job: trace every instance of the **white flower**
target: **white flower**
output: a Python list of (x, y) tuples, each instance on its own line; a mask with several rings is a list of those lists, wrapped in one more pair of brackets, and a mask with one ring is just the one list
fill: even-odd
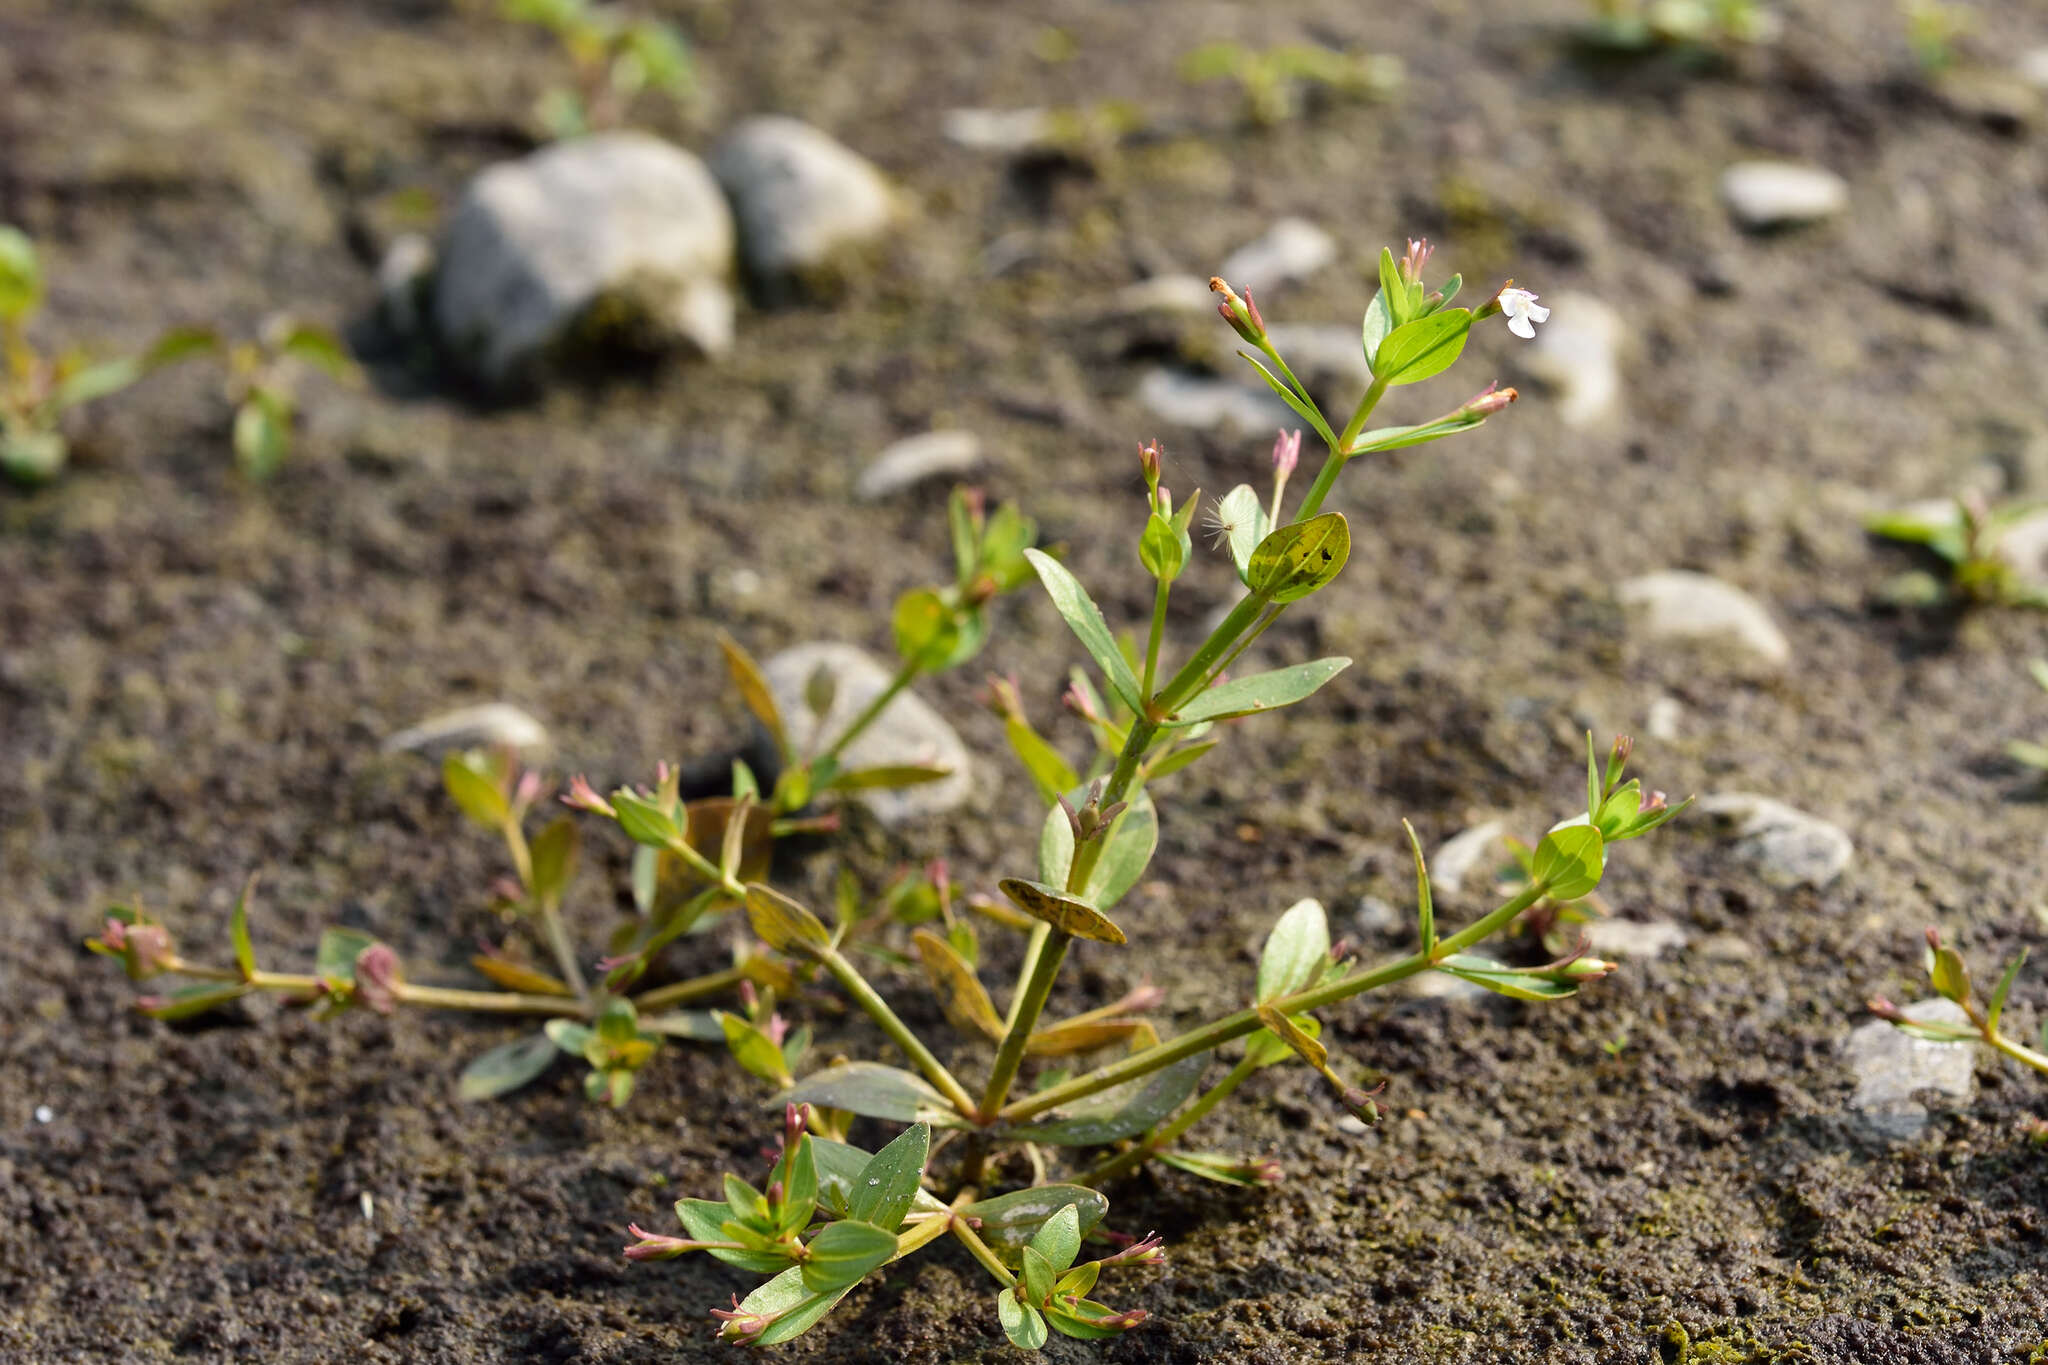
[(1551, 313), (1551, 309), (1536, 304), (1537, 295), (1524, 289), (1509, 287), (1501, 290), (1497, 298), (1502, 311), (1509, 319), (1509, 330), (1515, 335), (1528, 340), (1535, 337), (1535, 324), (1546, 321)]

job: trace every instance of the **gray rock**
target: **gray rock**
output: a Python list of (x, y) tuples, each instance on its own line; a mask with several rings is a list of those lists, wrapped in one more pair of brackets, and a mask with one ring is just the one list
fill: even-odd
[(1292, 410), (1263, 386), (1256, 392), (1235, 381), (1166, 368), (1153, 368), (1140, 379), (1137, 399), (1160, 418), (1188, 427), (1207, 429), (1228, 426), (1250, 433), (1267, 433), (1300, 421)]
[(1626, 331), (1621, 315), (1600, 300), (1581, 293), (1562, 293), (1548, 301), (1553, 315), (1537, 329), (1535, 341), (1517, 353), (1524, 367), (1535, 379), (1558, 394), (1557, 411), (1565, 425), (1576, 428), (1592, 425), (1615, 412), (1621, 391), (1620, 354)]
[(1044, 146), (1052, 140), (1055, 120), (1051, 112), (1043, 108), (994, 109), (977, 108), (956, 108), (945, 112), (941, 120), (941, 134), (949, 142), (966, 149), (1003, 154), (1015, 154)]
[[(1357, 324), (1273, 324), (1269, 325), (1268, 335), (1297, 377), (1310, 386), (1323, 382), (1354, 386), (1360, 394), (1371, 383), (1371, 372), (1363, 350)], [(1268, 394), (1270, 390), (1251, 367), (1239, 362), (1246, 380)]]
[(2017, 68), (2021, 77), (2040, 90), (2048, 91), (2048, 45), (2028, 49), (2018, 59)]
[(895, 199), (885, 178), (871, 163), (816, 128), (783, 115), (748, 118), (724, 137), (714, 152), (711, 170), (729, 197), (738, 224), (741, 256), (754, 279), (773, 290), (796, 282), (812, 289), (826, 283), (819, 275), (831, 273), (838, 253), (873, 241), (885, 231), (895, 215)]
[(1112, 296), (1108, 310), (1112, 316), (1127, 316), (1151, 313), (1194, 314), (1213, 313), (1218, 297), (1210, 290), (1206, 279), (1185, 274), (1163, 274), (1125, 286)]
[(1676, 742), (1681, 736), (1685, 715), (1685, 707), (1677, 698), (1662, 694), (1650, 703), (1645, 719), (1644, 732), (1649, 738), (1666, 743)]
[(549, 735), (543, 725), (526, 712), (507, 702), (490, 702), (459, 708), (438, 714), (388, 737), (381, 746), (385, 752), (411, 752), (434, 754), (456, 750), (505, 747), (530, 753), (546, 749)]
[(1764, 230), (1820, 220), (1842, 212), (1848, 205), (1848, 185), (1841, 177), (1825, 169), (1797, 163), (1773, 161), (1750, 161), (1728, 166), (1721, 180), (1722, 197), (1739, 225), (1750, 230)]
[(1389, 931), (1400, 927), (1406, 918), (1405, 914), (1391, 903), (1379, 897), (1367, 895), (1358, 901), (1353, 918), (1354, 926), (1363, 933), (1377, 933)]
[(441, 333), (481, 378), (498, 385), (524, 379), (588, 319), (633, 335), (644, 344), (684, 343), (707, 355), (723, 354), (732, 344), (734, 301), (729, 287), (734, 242), (732, 218), (711, 176), (694, 156), (644, 133), (610, 132), (556, 144), (525, 158), (491, 167), (470, 183), (443, 237), (434, 292), (435, 321)]
[(1241, 294), (1245, 289), (1269, 290), (1304, 278), (1332, 263), (1337, 257), (1337, 243), (1329, 233), (1306, 219), (1291, 217), (1276, 221), (1264, 235), (1230, 253), (1217, 272)]
[[(861, 797), (885, 824), (899, 825), (952, 810), (968, 798), (972, 777), (969, 755), (958, 734), (931, 706), (907, 690), (898, 694), (840, 756), (849, 770), (902, 764), (949, 768), (948, 778), (902, 789), (862, 792)], [(764, 662), (763, 671), (793, 745), (801, 751), (814, 745), (814, 735), (822, 728), (818, 748), (828, 743), (888, 685), (895, 671), (853, 646), (827, 642), (792, 646)], [(808, 682), (822, 666), (835, 678), (834, 700), (821, 725), (803, 701)]]
[(423, 234), (408, 232), (395, 237), (380, 260), (376, 276), (379, 304), (385, 323), (396, 333), (409, 336), (419, 332), (429, 305), (435, 255), (432, 243)]
[(1638, 922), (1611, 918), (1599, 918), (1583, 926), (1595, 956), (1649, 960), (1686, 947), (1691, 937), (1689, 932), (1677, 924), (1667, 921)]
[[(1929, 1109), (1915, 1095), (1930, 1092), (1948, 1102), (1966, 1103), (1975, 1095), (1974, 1044), (1938, 1042), (1915, 1038), (1882, 1019), (1856, 1026), (1844, 1044), (1844, 1056), (1857, 1085), (1849, 1104), (1859, 1128), (1874, 1136), (1895, 1141), (1911, 1139), (1925, 1128)], [(1946, 999), (1936, 998), (1904, 1006), (1901, 1012), (1915, 1021), (1970, 1026), (1963, 1008)]]
[(1725, 640), (1772, 667), (1781, 667), (1792, 658), (1789, 643), (1760, 602), (1742, 590), (1713, 577), (1689, 571), (1669, 570), (1638, 577), (1621, 584), (1617, 593), (1623, 605), (1639, 612), (1642, 626), (1653, 639)]
[(1439, 893), (1458, 895), (1464, 891), (1467, 881), (1482, 879), (1490, 886), (1493, 871), (1506, 854), (1500, 842), (1507, 829), (1503, 820), (1491, 820), (1466, 830), (1446, 841), (1427, 861), (1432, 888)]
[(1742, 791), (1704, 795), (1696, 804), (1701, 813), (1714, 819), (1726, 838), (1733, 840), (1733, 852), (1766, 883), (1782, 890), (1804, 885), (1819, 889), (1831, 884), (1847, 867), (1853, 855), (1853, 841), (1842, 828), (1768, 797)]
[(969, 431), (945, 430), (923, 433), (892, 443), (856, 478), (853, 491), (857, 500), (877, 502), (931, 478), (964, 476), (978, 467), (983, 454), (980, 439)]

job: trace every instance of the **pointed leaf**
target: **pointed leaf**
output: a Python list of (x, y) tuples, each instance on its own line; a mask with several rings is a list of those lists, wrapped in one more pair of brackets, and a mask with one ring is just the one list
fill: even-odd
[(791, 898), (757, 881), (746, 886), (746, 905), (750, 924), (761, 939), (779, 951), (803, 951), (829, 946), (831, 939), (830, 932), (814, 913)]
[(1149, 780), (1159, 780), (1185, 769), (1214, 749), (1220, 741), (1210, 740), (1205, 742), (1190, 744), (1171, 752), (1151, 767)]
[(1471, 311), (1453, 307), (1397, 326), (1380, 344), (1372, 361), (1375, 379), (1391, 387), (1415, 383), (1433, 377), (1453, 364), (1462, 352), (1472, 325)]
[(514, 993), (568, 997), (574, 994), (571, 988), (553, 976), (508, 959), (479, 953), (470, 958), (470, 966), (494, 983)]
[(1468, 954), (1455, 954), (1442, 960), (1437, 967), (1458, 978), (1511, 998), (1529, 1001), (1546, 1001), (1564, 999), (1577, 994), (1577, 986), (1515, 971), (1498, 962)]
[(1267, 938), (1259, 963), (1255, 998), (1261, 1003), (1303, 989), (1317, 980), (1330, 961), (1331, 942), (1325, 908), (1315, 899), (1302, 899), (1282, 914)]
[(1257, 1010), (1258, 1016), (1268, 1031), (1278, 1038), (1301, 1059), (1320, 1072), (1326, 1072), (1328, 1068), (1328, 1053), (1318, 1038), (1296, 1023), (1294, 1019), (1269, 1005), (1260, 1005)]
[(893, 1234), (909, 1211), (920, 1188), (924, 1166), (929, 1155), (931, 1131), (926, 1123), (916, 1123), (883, 1147), (868, 1163), (854, 1184), (849, 1203), (849, 1217), (884, 1229)]
[(897, 1235), (879, 1226), (862, 1220), (842, 1220), (827, 1225), (807, 1245), (808, 1255), (801, 1267), (804, 1286), (814, 1294), (828, 1294), (848, 1290), (871, 1272), (893, 1259), (897, 1248)]
[(1276, 709), (1306, 699), (1352, 662), (1347, 657), (1328, 657), (1221, 683), (1190, 699), (1166, 724), (1170, 727), (1182, 727)]
[(1109, 630), (1101, 612), (1076, 578), (1062, 565), (1041, 551), (1029, 548), (1023, 552), (1036, 572), (1058, 611), (1100, 669), (1112, 689), (1133, 712), (1143, 711), (1140, 686)]
[(1270, 388), (1293, 411), (1311, 426), (1331, 448), (1335, 448), (1337, 439), (1313, 403), (1308, 401), (1269, 369), (1262, 361), (1248, 352), (1242, 350), (1237, 353), (1253, 366)]
[(580, 833), (573, 819), (564, 815), (549, 823), (531, 843), (532, 895), (543, 905), (558, 906), (575, 871), (580, 845)]
[(1422, 848), (1412, 826), (1404, 818), (1403, 827), (1410, 841), (1416, 870), (1419, 931), (1422, 952), (1429, 956), (1434, 956), (1437, 940), (1434, 918), (1433, 893)]
[(493, 1048), (478, 1056), (464, 1070), (457, 1086), (460, 1099), (473, 1101), (496, 1097), (525, 1086), (546, 1072), (561, 1052), (546, 1032), (539, 1032)]
[(1034, 1250), (1045, 1259), (1055, 1276), (1063, 1274), (1073, 1263), (1080, 1250), (1082, 1235), (1079, 1227), (1077, 1210), (1070, 1205), (1060, 1209), (1041, 1227), (1028, 1244), (1028, 1248)]
[(1015, 1261), (1022, 1249), (1051, 1218), (1066, 1208), (1073, 1208), (1079, 1233), (1084, 1236), (1105, 1218), (1109, 1206), (1107, 1198), (1095, 1190), (1072, 1184), (1052, 1184), (1025, 1189), (967, 1205), (960, 1212), (966, 1217), (978, 1220), (981, 1239), (1007, 1261)]
[(138, 1007), (141, 1013), (166, 1022), (180, 1021), (209, 1012), (249, 993), (253, 988), (245, 984), (214, 985), (214, 983), (182, 987), (173, 991), (158, 1004)]
[(839, 791), (900, 789), (940, 781), (952, 776), (955, 771), (950, 768), (909, 764), (879, 766), (836, 773), (821, 789)]
[(978, 1034), (998, 1042), (1004, 1034), (1003, 1022), (973, 968), (946, 940), (926, 930), (917, 930), (912, 937), (926, 975), (946, 1017), (960, 1033)]
[(1005, 724), (1005, 735), (1011, 747), (1025, 767), (1041, 797), (1049, 805), (1053, 805), (1056, 795), (1079, 784), (1079, 777), (1071, 766), (1029, 723), (1018, 717), (1012, 717)]
[(1111, 920), (1085, 901), (1067, 894), (1051, 886), (1018, 878), (1009, 878), (999, 883), (999, 888), (1020, 910), (1073, 936), (1121, 945), (1127, 941), (1123, 931)]
[(1376, 292), (1364, 315), (1362, 326), (1362, 341), (1364, 354), (1369, 368), (1375, 366), (1377, 353), (1385, 338), (1392, 332), (1394, 325), (1387, 291), (1383, 289)]
[(443, 783), (450, 797), (465, 815), (480, 826), (494, 831), (503, 827), (510, 815), (509, 802), (500, 785), (495, 767), (488, 759), (467, 753), (451, 752), (444, 759), (442, 769)]
[(2003, 974), (1986, 1008), (1986, 1025), (1989, 1030), (1996, 1032), (2012, 986), (2028, 954), (2028, 949), (2023, 946), (2018, 955)]
[(1026, 1245), (1020, 1254), (1024, 1292), (1030, 1299), (1043, 1304), (1050, 1299), (1057, 1273), (1045, 1256), (1035, 1245)]
[(908, 1124), (950, 1109), (948, 1101), (924, 1080), (909, 1072), (874, 1062), (850, 1062), (807, 1076), (781, 1098), (793, 1103), (812, 1103), (865, 1116)]
[(252, 873), (235, 903), (231, 915), (230, 936), (237, 967), (245, 980), (252, 978), (257, 969), (253, 946), (248, 925), (248, 905), (255, 889), (256, 879)]
[(1143, 1132), (1172, 1112), (1192, 1093), (1208, 1061), (1206, 1052), (1183, 1059), (1137, 1080), (1109, 1089), (1064, 1107), (1051, 1119), (1007, 1130), (1004, 1135), (1015, 1140), (1061, 1145), (1100, 1145)]
[(757, 1345), (774, 1345), (794, 1339), (816, 1325), (844, 1296), (850, 1287), (829, 1293), (814, 1293), (805, 1286), (802, 1267), (792, 1266), (757, 1288), (740, 1303), (739, 1312), (773, 1318), (753, 1343)]
[(1270, 1182), (1260, 1179), (1256, 1171), (1257, 1163), (1249, 1159), (1232, 1157), (1218, 1153), (1171, 1151), (1153, 1153), (1153, 1158), (1168, 1166), (1207, 1180), (1240, 1187), (1263, 1188)]
[(752, 656), (730, 635), (720, 630), (717, 640), (733, 683), (746, 707), (767, 731), (786, 765), (793, 759), (782, 718), (764, 674)]
[(1350, 552), (1350, 535), (1347, 521), (1340, 512), (1326, 512), (1308, 520), (1280, 527), (1260, 541), (1250, 558), (1246, 581), (1253, 594), (1279, 605), (1299, 601), (1326, 586), (1344, 567)]
[(1067, 1056), (1127, 1041), (1152, 1029), (1149, 1021), (1138, 1019), (1107, 1019), (1103, 1020), (1072, 1020), (1036, 1029), (1027, 1040), (1027, 1054), (1034, 1056)]

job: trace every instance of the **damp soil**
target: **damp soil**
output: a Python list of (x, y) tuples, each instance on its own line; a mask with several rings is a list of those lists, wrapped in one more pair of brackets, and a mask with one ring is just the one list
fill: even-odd
[[(1759, 790), (1842, 824), (1857, 859), (1826, 891), (1765, 888), (1694, 819), (1621, 851), (1605, 892), (1621, 916), (1677, 922), (1693, 943), (1557, 1006), (1401, 997), (1330, 1010), (1326, 1039), (1390, 1079), (1385, 1123), (1356, 1137), (1305, 1073), (1267, 1071), (1200, 1133), (1211, 1147), (1277, 1156), (1289, 1177), (1271, 1193), (1233, 1193), (1170, 1173), (1113, 1188), (1113, 1226), (1166, 1234), (1172, 1262), (1110, 1289), (1155, 1320), (1115, 1343), (1054, 1343), (1055, 1360), (2025, 1362), (2048, 1334), (2048, 1155), (2021, 1128), (2048, 1111), (2048, 1083), (1984, 1060), (1976, 1094), (1898, 1145), (1858, 1135), (1840, 1047), (1868, 995), (1918, 996), (1918, 931), (1945, 924), (1984, 970), (2048, 935), (2047, 801), (1999, 751), (2048, 722), (2020, 661), (2045, 649), (2040, 615), (1885, 613), (1871, 589), (1908, 564), (1857, 529), (1866, 508), (1983, 483), (2048, 491), (2048, 134), (1927, 93), (1887, 6), (1805, 0), (1776, 48), (1724, 65), (1584, 62), (1561, 38), (1575, 4), (674, 4), (707, 72), (702, 103), (648, 120), (690, 146), (757, 109), (802, 115), (876, 160), (915, 200), (915, 215), (831, 306), (746, 311), (728, 363), (654, 366), (518, 404), (480, 404), (368, 327), (376, 254), (490, 161), (526, 150), (551, 53), (472, 8), (418, 0), (15, 0), (0, 12), (0, 213), (46, 244), (52, 330), (113, 348), (193, 320), (248, 333), (277, 308), (349, 330), (374, 382), (308, 388), (298, 451), (268, 487), (231, 474), (218, 384), (195, 368), (164, 374), (80, 424), (75, 467), (48, 490), (0, 494), (0, 1354), (13, 1361), (663, 1361), (724, 1358), (705, 1313), (749, 1282), (718, 1264), (628, 1265), (621, 1229), (760, 1161), (768, 1101), (708, 1048), (671, 1047), (622, 1113), (588, 1105), (566, 1066), (508, 1103), (458, 1103), (454, 1075), (512, 1027), (458, 1016), (318, 1022), (266, 1003), (185, 1028), (137, 1017), (130, 984), (79, 947), (107, 903), (139, 895), (193, 951), (220, 948), (234, 891), (258, 870), (258, 949), (284, 966), (336, 922), (391, 941), (419, 978), (462, 982), (498, 865), (417, 761), (379, 755), (380, 737), (450, 704), (505, 697), (547, 720), (556, 770), (639, 779), (656, 760), (722, 754), (745, 732), (711, 641), (722, 626), (760, 653), (819, 637), (887, 649), (884, 608), (945, 554), (941, 489), (856, 505), (852, 477), (891, 438), (953, 424), (985, 438), (989, 495), (1023, 503), (1118, 620), (1150, 604), (1127, 544), (1139, 439), (1162, 436), (1176, 492), (1257, 478), (1259, 437), (1168, 426), (1130, 396), (1148, 363), (1230, 364), (1219, 323), (1105, 324), (1108, 295), (1156, 270), (1207, 271), (1278, 215), (1304, 214), (1338, 234), (1339, 262), (1260, 301), (1269, 320), (1355, 320), (1379, 243), (1427, 232), (1451, 269), (1605, 299), (1631, 324), (1622, 414), (1572, 431), (1539, 391), (1480, 434), (1349, 471), (1337, 494), (1358, 546), (1344, 576), (1260, 642), (1267, 663), (1341, 651), (1357, 663), (1309, 704), (1252, 725), (1164, 792), (1161, 854), (1122, 914), (1134, 948), (1079, 950), (1053, 1007), (1080, 1010), (1154, 979), (1177, 1027), (1245, 994), (1263, 927), (1298, 896), (1321, 897), (1345, 931), (1362, 896), (1409, 904), (1402, 816), (1432, 842), (1493, 814), (1534, 832), (1573, 803), (1583, 730), (1639, 731), (1658, 697), (1681, 703), (1677, 736), (1639, 746), (1646, 781), (1667, 791)], [(988, 758), (964, 810), (783, 860), (786, 885), (819, 892), (844, 858), (869, 882), (937, 853), (971, 886), (1020, 871), (1036, 808), (973, 694), (984, 671), (1014, 672), (1047, 727), (1073, 646), (1043, 601), (1006, 600), (984, 659), (920, 688)], [(974, 1264), (940, 1251), (865, 1284), (789, 1358), (911, 1363), (1012, 1358)], [(1369, 46), (1407, 62), (1400, 104), (1315, 106), (1276, 131), (1243, 128), (1228, 91), (1183, 84), (1176, 58), (1207, 37)], [(1715, 573), (1766, 600), (1793, 644), (1793, 664), (1766, 676), (1630, 635), (1611, 584), (1669, 566)], [(1014, 165), (942, 142), (944, 109), (1081, 104), (1133, 100), (1152, 130), (1114, 146)], [(1851, 211), (1807, 232), (1746, 238), (1714, 202), (1719, 169), (1752, 154), (1818, 160), (1852, 181)], [(1396, 396), (1396, 421), (1437, 412), (1492, 376), (1522, 381), (1510, 337), (1489, 328), (1454, 378)], [(623, 848), (587, 860), (571, 915), (592, 939), (620, 912)], [(1990, 60), (2048, 38), (2031, 5), (1983, 2), (1970, 50)], [(1185, 644), (1231, 586), (1209, 560), (1176, 593), (1172, 636)], [(883, 1055), (822, 999), (802, 1005), (834, 1050)], [(1367, 954), (1406, 952), (1408, 929), (1350, 929)], [(2048, 972), (2018, 984), (2013, 1014), (2039, 1025)]]

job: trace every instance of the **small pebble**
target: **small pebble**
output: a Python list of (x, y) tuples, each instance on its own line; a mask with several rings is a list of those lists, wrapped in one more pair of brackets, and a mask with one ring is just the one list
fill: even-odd
[(1264, 235), (1230, 253), (1218, 272), (1241, 295), (1247, 288), (1263, 292), (1304, 278), (1332, 263), (1337, 257), (1337, 242), (1326, 230), (1302, 218), (1291, 217), (1276, 221)]
[(1797, 163), (1774, 161), (1753, 161), (1734, 164), (1724, 172), (1721, 183), (1722, 196), (1734, 217), (1742, 227), (1755, 231), (1791, 226), (1816, 221), (1843, 212), (1849, 201), (1848, 185), (1841, 177), (1825, 169)]
[(1188, 427), (1204, 430), (1228, 426), (1247, 433), (1269, 434), (1290, 423), (1299, 425), (1299, 420), (1281, 400), (1262, 388), (1255, 392), (1238, 382), (1177, 370), (1156, 367), (1142, 377), (1136, 396), (1155, 416)]
[(1506, 831), (1505, 821), (1493, 820), (1463, 831), (1440, 846), (1428, 860), (1428, 870), (1433, 890), (1455, 896), (1464, 890), (1468, 878), (1484, 881), (1484, 886), (1491, 886), (1493, 870), (1506, 857), (1499, 841)]
[(1762, 604), (1739, 588), (1705, 574), (1680, 570), (1669, 570), (1636, 577), (1618, 586), (1618, 600), (1638, 614), (1642, 627), (1654, 638), (1681, 640), (1722, 640), (1742, 648), (1764, 664), (1779, 668), (1791, 659), (1791, 646)]
[(549, 737), (544, 725), (519, 708), (504, 702), (491, 702), (456, 709), (436, 715), (387, 738), (382, 746), (385, 752), (416, 752), (429, 754), (480, 747), (506, 747), (522, 751), (545, 749)]
[(1802, 886), (1824, 888), (1841, 876), (1853, 857), (1853, 841), (1842, 828), (1766, 796), (1742, 792), (1705, 794), (1697, 803), (1700, 813), (1716, 820), (1733, 842), (1733, 852), (1767, 884), (1782, 890)]
[(37, 1106), (32, 1114), (36, 1123), (46, 1125), (52, 1122), (56, 1116), (53, 1108), (46, 1104)]
[[(1885, 1020), (1872, 1020), (1853, 1028), (1842, 1050), (1857, 1084), (1849, 1105), (1864, 1132), (1892, 1141), (1911, 1139), (1927, 1127), (1928, 1109), (1915, 1095), (1926, 1091), (1953, 1102), (1967, 1102), (1975, 1095), (1975, 1045), (1968, 1042), (1938, 1042), (1913, 1037)], [(1951, 1000), (1936, 998), (1902, 1006), (1902, 1013), (1915, 1021), (1970, 1026), (1967, 1014)]]
[(982, 460), (982, 444), (973, 432), (941, 429), (899, 440), (885, 449), (860, 473), (853, 487), (854, 497), (863, 502), (877, 502), (933, 478), (963, 477), (977, 468)]

